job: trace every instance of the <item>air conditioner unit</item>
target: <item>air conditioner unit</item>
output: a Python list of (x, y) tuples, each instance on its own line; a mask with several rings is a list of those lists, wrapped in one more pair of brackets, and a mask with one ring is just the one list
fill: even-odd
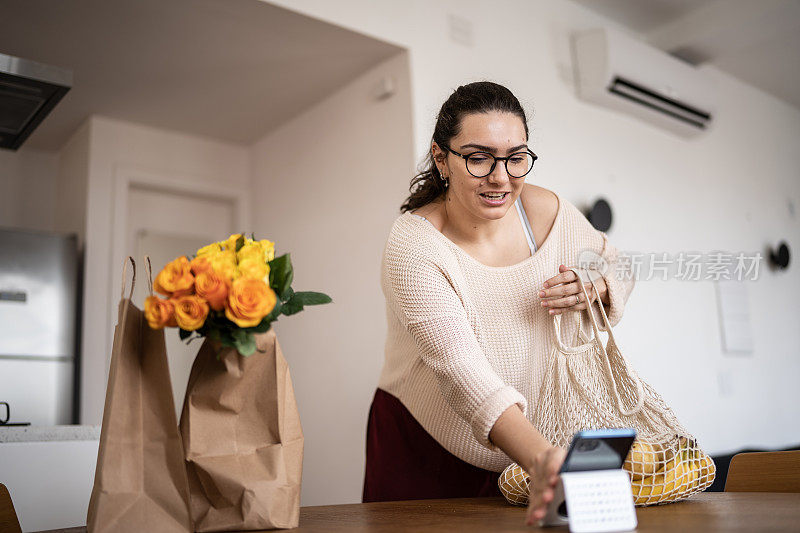
[(573, 38), (573, 48), (579, 97), (589, 101), (633, 115), (684, 136), (694, 136), (709, 129), (713, 114), (713, 86), (711, 80), (695, 67), (645, 43), (617, 32), (606, 29), (596, 29), (575, 34)]

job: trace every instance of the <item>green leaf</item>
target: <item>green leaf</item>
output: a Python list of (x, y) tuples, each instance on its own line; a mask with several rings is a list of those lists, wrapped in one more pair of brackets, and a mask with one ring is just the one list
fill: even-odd
[(236, 242), (235, 247), (235, 251), (237, 252), (244, 246), (245, 240), (244, 236), (240, 235)]
[(293, 294), (289, 301), (285, 303), (282, 310), (282, 314), (289, 316), (297, 313), (303, 310), (305, 305), (319, 305), (329, 303), (332, 301), (330, 297), (323, 293), (307, 291), (301, 292), (303, 291), (294, 293)]
[(290, 300), (291, 300), (295, 293), (293, 289), (289, 287), (282, 296), (281, 298), (284, 303)]
[(269, 279), (270, 285), (281, 299), (285, 301), (284, 297), (291, 285), (293, 278), (293, 270), (291, 262), (290, 254), (287, 253), (274, 259), (269, 263), (270, 269)]
[(296, 299), (304, 305), (320, 305), (330, 303), (332, 302), (331, 297), (323, 293), (310, 291), (302, 291), (294, 293), (294, 299)]
[(241, 329), (232, 332), (236, 349), (241, 355), (246, 356), (252, 355), (256, 349), (256, 343), (253, 335)]
[(303, 310), (304, 305), (300, 299), (296, 297), (296, 293), (295, 296), (288, 301), (283, 307), (281, 313), (287, 316), (295, 314)]
[(184, 330), (183, 328), (179, 328), (179, 338), (184, 341), (189, 338), (192, 334), (192, 331)]
[(262, 322), (267, 321), (271, 322), (276, 320), (280, 314), (283, 306), (282, 302), (279, 299), (271, 312), (267, 316), (262, 319)]

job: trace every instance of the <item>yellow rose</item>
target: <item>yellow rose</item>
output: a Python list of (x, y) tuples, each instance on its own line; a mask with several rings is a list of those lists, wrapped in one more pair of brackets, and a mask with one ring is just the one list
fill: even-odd
[(220, 244), (218, 243), (213, 243), (197, 250), (197, 257), (204, 256), (211, 256), (215, 255), (221, 251)]
[(150, 327), (157, 330), (162, 329), (166, 326), (173, 327), (177, 325), (174, 314), (174, 307), (171, 301), (162, 299), (155, 296), (150, 296), (146, 298), (144, 306), (144, 315)]
[(161, 272), (157, 276), (154, 282), (154, 289), (159, 292), (167, 296), (174, 297), (191, 294), (194, 282), (194, 278), (190, 271), (190, 263), (186, 257), (182, 256), (167, 264)]
[(248, 257), (244, 259), (240, 259), (237, 269), (237, 278), (249, 278), (267, 281), (269, 273), (269, 266), (260, 258)]
[(259, 241), (264, 252), (264, 257), (266, 262), (272, 261), (275, 255), (274, 250), (274, 245), (275, 243), (265, 239), (260, 241)]
[(240, 327), (252, 327), (258, 325), (264, 317), (272, 311), (276, 304), (277, 298), (274, 292), (262, 279), (240, 278), (233, 282), (226, 304), (225, 314), (232, 321)]
[(228, 282), (221, 276), (212, 270), (198, 274), (195, 281), (195, 288), (197, 295), (207, 300), (210, 307), (218, 312), (223, 309), (229, 291), (228, 286)]
[(237, 253), (237, 257), (240, 262), (246, 259), (254, 259), (263, 261), (264, 253), (260, 243), (248, 239), (243, 246)]
[(178, 326), (183, 329), (189, 331), (193, 331), (201, 327), (204, 323), (209, 311), (209, 307), (206, 301), (202, 298), (196, 295), (187, 295), (172, 299), (174, 307), (175, 317)]
[(236, 251), (236, 241), (243, 236), (240, 234), (233, 234), (225, 241), (223, 241), (219, 244), (222, 244), (226, 250)]
[(211, 258), (211, 263), (212, 269), (226, 280), (232, 280), (234, 277), (236, 269), (236, 254), (231, 250), (226, 250)]

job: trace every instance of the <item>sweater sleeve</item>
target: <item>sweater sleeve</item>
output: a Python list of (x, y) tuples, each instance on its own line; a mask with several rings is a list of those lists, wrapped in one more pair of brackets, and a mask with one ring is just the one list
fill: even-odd
[(497, 447), (489, 440), (489, 432), (498, 418), (506, 409), (515, 404), (526, 414), (527, 402), (524, 396), (514, 388), (504, 383), (494, 370), (484, 353), (470, 324), (465, 308), (451, 279), (432, 259), (409, 247), (389, 245), (384, 255), (384, 290), (398, 317), (415, 341), (422, 361), (433, 370), (441, 393), (453, 410), (469, 424), (477, 441), (490, 450), (496, 451)]
[[(635, 281), (630, 263), (620, 258), (618, 249), (611, 243), (605, 233), (594, 228), (582, 213), (575, 207), (570, 205), (577, 220), (578, 231), (583, 234), (582, 242), (589, 242), (589, 250), (602, 258), (605, 268), (600, 272), (607, 286), (609, 300), (609, 304), (603, 304), (611, 326), (616, 326), (621, 320), (625, 305), (635, 285)], [(606, 330), (598, 309), (593, 304), (592, 311), (602, 332)], [(596, 305), (600, 305), (599, 300)]]
[[(602, 274), (607, 287), (609, 304), (602, 304), (606, 312), (610, 325), (615, 326), (619, 323), (622, 317), (625, 305), (635, 285), (635, 279), (630, 270), (630, 266), (620, 261), (618, 251), (609, 241), (606, 234), (598, 231), (602, 237), (603, 245), (600, 254), (608, 266)], [(596, 315), (602, 331), (606, 330), (598, 309)], [(596, 305), (602, 305), (599, 301)], [(593, 307), (592, 312), (596, 312)]]

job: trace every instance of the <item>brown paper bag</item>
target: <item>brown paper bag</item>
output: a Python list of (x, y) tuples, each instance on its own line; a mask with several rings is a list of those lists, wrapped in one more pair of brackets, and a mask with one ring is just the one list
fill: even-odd
[(303, 451), (303, 436), (288, 367), (273, 331), (256, 336), (258, 351), (246, 358), (232, 348), (223, 348), (216, 342), (206, 339), (195, 360), (190, 374), (180, 422), (186, 457), (191, 496), (192, 516), (197, 532), (286, 528), (298, 527), (299, 507)]
[(192, 532), (188, 485), (184, 464), (182, 444), (178, 430), (168, 366), (163, 330), (152, 330), (147, 324), (142, 311), (133, 305), (130, 299), (135, 281), (135, 264), (130, 296), (124, 298), (125, 268), (123, 272), (123, 292), (119, 306), (119, 317), (115, 332), (94, 483), (88, 508), (87, 525), (88, 532)]

